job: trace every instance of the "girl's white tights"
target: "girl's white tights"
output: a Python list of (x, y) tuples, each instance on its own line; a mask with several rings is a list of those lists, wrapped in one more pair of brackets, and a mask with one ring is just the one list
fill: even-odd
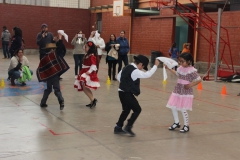
[[(186, 110), (183, 109), (182, 111), (181, 109), (182, 117), (183, 115), (184, 125), (188, 126), (189, 120), (188, 114)], [(171, 108), (174, 120), (174, 123), (179, 123), (178, 110), (174, 108)]]

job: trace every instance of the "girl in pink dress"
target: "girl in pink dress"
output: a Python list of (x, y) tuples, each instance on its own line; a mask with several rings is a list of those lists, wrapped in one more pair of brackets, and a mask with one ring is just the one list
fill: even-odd
[(177, 69), (177, 71), (173, 70), (169, 70), (173, 73), (178, 76), (178, 79), (177, 84), (169, 99), (166, 107), (171, 108), (174, 119), (174, 121), (173, 125), (169, 127), (169, 130), (173, 130), (176, 128), (180, 128), (180, 125), (177, 111), (181, 111), (184, 121), (184, 125), (180, 132), (184, 133), (189, 131), (189, 127), (188, 116), (187, 110), (192, 110), (193, 95), (193, 91), (192, 87), (200, 83), (201, 79), (199, 75), (197, 74), (197, 70), (193, 67), (194, 63), (193, 58), (190, 53), (182, 53), (179, 58), (179, 62), (181, 66)]
[(75, 88), (79, 91), (83, 91), (89, 98), (91, 102), (90, 104), (86, 105), (86, 106), (91, 108), (96, 106), (97, 101), (98, 100), (94, 98), (93, 95), (92, 91), (90, 89), (96, 90), (100, 85), (98, 77), (96, 72), (98, 68), (98, 60), (97, 51), (96, 47), (93, 42), (89, 41), (88, 41), (85, 46), (85, 51), (86, 53), (83, 59), (83, 65), (81, 70), (76, 80), (75, 79), (74, 88)]

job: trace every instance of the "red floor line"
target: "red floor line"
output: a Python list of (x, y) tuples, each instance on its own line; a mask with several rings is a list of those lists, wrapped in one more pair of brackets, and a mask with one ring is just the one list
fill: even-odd
[(74, 132), (60, 133), (56, 133), (52, 130), (50, 129), (45, 125), (39, 122), (39, 123), (47, 129), (51, 134), (55, 136), (61, 135), (74, 134), (78, 132)]
[[(205, 89), (201, 89), (204, 91), (211, 92), (212, 93), (221, 94), (221, 90), (218, 92), (213, 91)], [(227, 96), (236, 97), (236, 95), (230, 94), (226, 94)], [(176, 85), (176, 83), (170, 82), (167, 81), (167, 83), (171, 84)], [(198, 86), (194, 86), (193, 88), (197, 87)], [(155, 77), (154, 80), (157, 80)], [(200, 91), (200, 90), (199, 89), (199, 91)]]
[(208, 103), (216, 105), (222, 107), (235, 110), (240, 111), (240, 109), (238, 108), (236, 108), (232, 107), (219, 104), (207, 101), (202, 100), (197, 98), (193, 98), (196, 100)]
[[(238, 108), (236, 108), (232, 107), (219, 104), (207, 101), (202, 100), (197, 98), (194, 98), (194, 100), (202, 101), (203, 102), (213, 104), (217, 106), (218, 106), (230, 109), (240, 111), (240, 109)], [(152, 88), (147, 86), (143, 86), (143, 87), (158, 91), (168, 93), (172, 93), (172, 92), (160, 90), (155, 88)]]

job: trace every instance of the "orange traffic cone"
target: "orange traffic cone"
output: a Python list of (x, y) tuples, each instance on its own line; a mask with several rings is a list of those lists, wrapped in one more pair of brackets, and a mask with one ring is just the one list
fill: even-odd
[(198, 90), (202, 90), (202, 83), (201, 81), (198, 85), (198, 89), (197, 87)]
[(227, 94), (226, 90), (226, 86), (224, 86), (223, 85), (221, 94), (226, 95)]

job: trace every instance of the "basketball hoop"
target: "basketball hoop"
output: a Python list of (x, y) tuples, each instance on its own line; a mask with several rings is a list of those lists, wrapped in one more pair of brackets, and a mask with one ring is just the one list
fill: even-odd
[(113, 16), (116, 17), (123, 16), (124, 14), (124, 0), (113, 0)]
[(119, 13), (113, 13), (118, 17), (119, 15)]

